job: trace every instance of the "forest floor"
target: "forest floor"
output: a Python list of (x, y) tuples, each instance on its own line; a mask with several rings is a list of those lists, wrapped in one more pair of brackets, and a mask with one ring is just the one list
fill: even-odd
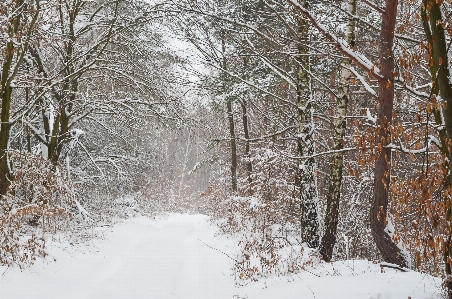
[(0, 267), (0, 299), (34, 299), (91, 298), (96, 299), (153, 298), (157, 299), (176, 298), (205, 299), (296, 299), (313, 299), (356, 298), (365, 299), (390, 298), (411, 299), (441, 298), (440, 279), (414, 272), (402, 272), (386, 268), (382, 274), (379, 265), (366, 261), (346, 261), (329, 264), (323, 263), (310, 270), (291, 277), (271, 278), (236, 288), (231, 273), (231, 260), (224, 253), (233, 254), (235, 242), (224, 237), (215, 235), (216, 229), (208, 223), (207, 215), (194, 215), (171, 214), (153, 219), (137, 217), (123, 221), (111, 227), (104, 228), (104, 238), (95, 240), (73, 247), (68, 244), (52, 243), (48, 249), (49, 255), (46, 259), (37, 261), (32, 267), (24, 269)]

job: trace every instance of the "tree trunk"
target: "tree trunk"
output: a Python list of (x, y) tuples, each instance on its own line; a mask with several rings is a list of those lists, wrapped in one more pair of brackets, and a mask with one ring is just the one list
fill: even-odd
[(391, 130), (393, 110), (394, 94), (394, 57), (393, 48), (398, 0), (386, 0), (386, 5), (385, 10), (382, 14), (382, 21), (379, 45), (379, 52), (380, 68), (382, 79), (379, 79), (379, 106), (378, 110), (376, 138), (377, 144), (377, 158), (375, 164), (374, 201), (371, 210), (370, 221), (372, 234), (377, 247), (382, 255), (384, 261), (396, 264), (403, 267), (407, 266), (405, 258), (398, 247), (393, 241), (391, 237), (385, 230), (387, 222), (388, 211), (391, 163), (391, 149), (387, 147), (391, 141)]
[[(242, 116), (244, 133), (245, 141), (245, 157), (247, 160), (245, 164), (246, 164), (247, 175), (247, 179), (249, 186), (252, 182), (252, 176), (251, 178), (252, 170), (252, 164), (250, 158), (250, 146), (249, 137), (250, 139), (249, 130), (249, 123), (247, 111), (246, 103), (247, 102), (243, 101), (241, 102), (243, 117)], [(251, 192), (250, 185), (247, 189)]]
[(10, 183), (11, 178), (9, 166), (8, 152), (8, 148), (10, 135), (10, 122), (9, 124), (10, 110), (12, 88), (8, 82), (2, 82), (2, 91), (1, 95), (2, 105), (1, 109), (0, 144), (0, 195), (5, 195), (8, 190)]
[[(320, 253), (325, 261), (331, 261), (334, 247), (336, 243), (337, 228), (338, 222), (341, 185), (342, 183), (343, 158), (344, 152), (337, 152), (333, 154), (330, 170), (330, 183), (327, 195), (327, 205), (325, 217), (324, 232), (321, 242), (320, 249)], [(349, 98), (349, 81), (352, 73), (347, 69), (351, 67), (351, 60), (344, 58), (340, 84), (336, 101), (337, 108), (336, 117), (334, 124), (334, 132), (333, 137), (334, 145), (333, 149), (337, 151), (344, 148), (344, 140), (346, 129), (346, 117)], [(356, 22), (353, 18), (349, 18), (347, 26), (347, 43), (350, 48), (354, 48), (355, 42), (355, 32)], [(348, 5), (348, 11), (353, 17), (356, 13), (356, 8), (357, 0), (349, 0)]]
[[(0, 77), (1, 90), (0, 93), (2, 107), (1, 105), (0, 120), (1, 120), (0, 131), (0, 195), (6, 194), (10, 185), (10, 181), (13, 179), (9, 163), (8, 154), (11, 125), (10, 122), (10, 112), (13, 88), (12, 82), (17, 75), (24, 59), (25, 55), (28, 51), (30, 41), (40, 10), (39, 1), (36, 2), (36, 6), (32, 7), (24, 5), (24, 0), (17, 0), (15, 6), (17, 13), (9, 22), (7, 34), (9, 38), (5, 48), (1, 52), (3, 62)], [(23, 20), (23, 14), (30, 13), (31, 18)], [(27, 9), (30, 8), (30, 11), (21, 11), (21, 9)]]
[[(237, 151), (235, 131), (234, 116), (233, 114), (232, 99), (228, 97), (227, 102), (227, 110), (229, 125), (230, 148), (231, 150), (231, 187), (234, 194), (237, 194), (238, 187), (237, 186)], [(225, 50), (226, 52), (225, 37), (223, 32), (222, 35), (222, 53), (223, 57), (222, 66), (223, 70), (227, 71), (227, 64)], [(222, 81), (223, 79), (223, 91), (226, 92), (226, 74), (224, 71)]]
[(443, 166), (446, 171), (446, 175), (444, 179), (444, 200), (446, 209), (445, 214), (448, 227), (449, 236), (444, 247), (444, 256), (446, 279), (445, 284), (448, 292), (447, 298), (452, 299), (452, 271), (451, 267), (452, 259), (452, 248), (451, 244), (452, 226), (451, 198), (450, 196), (452, 189), (452, 177), (451, 173), (452, 165), (452, 146), (451, 142), (452, 138), (452, 91), (451, 72), (447, 53), (448, 49), (445, 36), (444, 27), (446, 21), (442, 14), (439, 2), (430, 0), (423, 0), (421, 15), (425, 32), (427, 37), (430, 60), (429, 63), (432, 80), (432, 100), (437, 101), (438, 94), (446, 104), (445, 108), (435, 105), (434, 115), (436, 123), (440, 129), (439, 134), (441, 145), (441, 152), (446, 159)]
[[(0, 195), (5, 195), (9, 188), (11, 176), (10, 174), (8, 154), (8, 149), (10, 134), (10, 109), (12, 93), (13, 89), (11, 85), (12, 78), (9, 77), (12, 71), (12, 64), (14, 56), (15, 48), (12, 40), (11, 39), (7, 42), (4, 62), (2, 66), (1, 83), (1, 99), (2, 103), (0, 121), (1, 119), (0, 132)], [(13, 29), (16, 25), (14, 21), (10, 26), (10, 35), (13, 35), (14, 31)]]
[[(298, 177), (300, 189), (300, 211), (301, 233), (302, 241), (312, 248), (317, 248), (319, 244), (318, 226), (319, 227), (317, 207), (317, 194), (315, 176), (315, 164), (314, 153), (312, 101), (310, 74), (308, 72), (310, 65), (309, 51), (306, 45), (309, 39), (309, 23), (307, 20), (300, 18), (298, 32), (299, 36), (298, 53), (300, 54), (297, 58), (298, 65), (297, 82), (297, 108), (298, 133), (297, 139), (298, 155), (301, 158), (298, 163), (298, 169), (299, 173)], [(307, 7), (306, 1), (302, 2), (303, 7)]]
[[(249, 119), (247, 107), (247, 102), (244, 98), (241, 102), (242, 110), (242, 118), (243, 126), (245, 141), (245, 158), (247, 159), (246, 163), (247, 181), (249, 185), (247, 189), (248, 191), (248, 195), (252, 194), (251, 184), (252, 182), (252, 165), (250, 151), (250, 143), (249, 138), (250, 140), (249, 127)], [(243, 62), (243, 72), (242, 76), (244, 80), (248, 80), (247, 72), (248, 68), (248, 57), (244, 55)]]
[(236, 194), (238, 189), (237, 186), (237, 151), (235, 133), (234, 119), (233, 115), (232, 106), (232, 102), (230, 98), (227, 102), (227, 109), (229, 124), (230, 141), (231, 157), (231, 185), (233, 193)]
[[(53, 112), (53, 124), (50, 123), (49, 115), (47, 115), (48, 106), (46, 102), (41, 98), (41, 114), (44, 132), (43, 136), (36, 136), (40, 141), (43, 147), (46, 148), (47, 153), (43, 153), (43, 156), (50, 161), (55, 168), (58, 163), (64, 146), (68, 143), (70, 136), (68, 136), (69, 128), (69, 123), (71, 118), (71, 114), (78, 90), (78, 79), (73, 77), (74, 71), (74, 67), (68, 62), (72, 60), (74, 37), (66, 45), (65, 59), (64, 60), (66, 65), (67, 65), (64, 72), (65, 78), (63, 86), (63, 91), (59, 92), (52, 88), (51, 93), (55, 103), (59, 106), (57, 110)], [(45, 71), (42, 60), (39, 53), (35, 47), (30, 47), (30, 53), (34, 59), (38, 72), (46, 78), (49, 77)]]

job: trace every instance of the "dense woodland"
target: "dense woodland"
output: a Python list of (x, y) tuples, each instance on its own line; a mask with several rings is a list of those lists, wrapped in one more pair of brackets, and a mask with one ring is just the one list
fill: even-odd
[(370, 259), (443, 277), (448, 299), (452, 297), (452, 171), (452, 6), (450, 1), (418, 0), (334, 0), (210, 0), (150, 1), (128, 0), (3, 0), (0, 4), (1, 125), (0, 130), (0, 263), (24, 267), (45, 253), (45, 239), (56, 235), (87, 238), (91, 227), (138, 213), (187, 211), (207, 213), (222, 232), (239, 238), (240, 251), (233, 260), (239, 284), (271, 275), (291, 275), (319, 262), (350, 259)]

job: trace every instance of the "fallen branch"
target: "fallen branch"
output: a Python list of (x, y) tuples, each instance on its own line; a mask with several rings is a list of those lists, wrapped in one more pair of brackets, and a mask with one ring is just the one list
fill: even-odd
[(411, 272), (412, 270), (407, 268), (401, 267), (395, 264), (388, 263), (384, 262), (385, 263), (380, 263), (381, 270), (383, 271), (383, 268), (390, 268), (398, 270), (402, 272)]

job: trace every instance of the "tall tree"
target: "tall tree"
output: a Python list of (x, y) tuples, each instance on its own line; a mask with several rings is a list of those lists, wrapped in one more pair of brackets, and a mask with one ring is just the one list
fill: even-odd
[[(296, 61), (298, 62), (297, 81), (297, 119), (298, 123), (297, 142), (298, 154), (302, 159), (298, 160), (299, 181), (299, 185), (301, 228), (302, 240), (307, 243), (310, 248), (317, 248), (319, 244), (319, 237), (318, 230), (319, 224), (318, 220), (316, 179), (315, 176), (314, 142), (313, 103), (310, 69), (309, 43), (310, 39), (310, 25), (309, 21), (300, 16), (298, 27), (298, 53)], [(300, 3), (306, 9), (308, 8), (308, 4), (305, 0)]]
[(378, 43), (378, 48), (379, 66), (372, 63), (364, 56), (349, 49), (347, 43), (329, 31), (319, 23), (312, 13), (301, 4), (294, 0), (286, 0), (290, 3), (314, 25), (320, 33), (334, 43), (337, 49), (343, 54), (364, 70), (370, 73), (372, 77), (378, 80), (378, 85), (377, 126), (375, 137), (377, 144), (377, 156), (375, 162), (374, 191), (374, 199), (371, 210), (370, 219), (372, 234), (379, 250), (385, 261), (403, 266), (407, 265), (405, 258), (402, 254), (400, 249), (394, 242), (386, 230), (388, 211), (390, 181), (391, 159), (392, 155), (390, 146), (391, 142), (391, 128), (393, 117), (394, 95), (394, 80), (395, 74), (393, 44), (394, 46), (395, 28), (398, 4), (398, 0), (385, 0), (386, 5), (385, 8), (378, 8), (381, 15), (380, 37)]
[[(60, 0), (56, 12), (51, 16), (56, 20), (54, 25), (55, 31), (53, 49), (32, 47), (30, 53), (37, 69), (43, 78), (41, 88), (36, 94), (36, 100), (39, 104), (38, 110), (41, 115), (41, 123), (35, 127), (30, 121), (28, 124), (41, 144), (42, 155), (51, 161), (53, 165), (57, 165), (64, 148), (75, 136), (73, 132), (73, 126), (85, 116), (91, 113), (94, 105), (90, 107), (84, 103), (80, 105), (81, 82), (84, 75), (96, 69), (100, 62), (115, 32), (119, 30), (117, 25), (118, 11), (121, 1), (108, 2), (101, 4), (82, 1), (68, 1)], [(91, 40), (90, 35), (96, 37)], [(84, 24), (87, 20), (91, 21)]]
[(451, 67), (449, 60), (448, 52), (452, 42), (447, 45), (446, 40), (445, 28), (447, 21), (443, 14), (442, 9), (443, 3), (438, 1), (422, 0), (421, 14), (424, 30), (427, 37), (429, 58), (428, 63), (430, 69), (432, 85), (432, 92), (433, 112), (435, 121), (438, 126), (441, 145), (440, 149), (443, 155), (444, 181), (444, 189), (443, 194), (448, 233), (447, 239), (444, 248), (444, 260), (446, 277), (447, 294), (447, 298), (452, 299), (452, 244), (451, 240), (452, 232), (452, 203), (451, 201), (452, 187), (452, 93)]
[(375, 164), (374, 191), (374, 200), (371, 211), (370, 220), (372, 232), (375, 242), (385, 261), (397, 264), (406, 267), (407, 263), (399, 248), (394, 242), (386, 230), (388, 212), (389, 194), (390, 178), (392, 158), (392, 149), (387, 146), (391, 143), (394, 100), (394, 93), (395, 61), (393, 48), (394, 44), (396, 19), (398, 8), (398, 0), (386, 0), (384, 10), (381, 14), (382, 18), (378, 52), (380, 65), (380, 72), (381, 76), (378, 81), (379, 89), (379, 93), (376, 137), (378, 152)]
[[(345, 143), (344, 139), (346, 131), (346, 118), (349, 99), (349, 87), (352, 74), (350, 70), (352, 62), (349, 58), (343, 60), (339, 89), (336, 98), (336, 114), (334, 122), (333, 143), (334, 141), (333, 149), (336, 153), (333, 153), (329, 179), (330, 183), (327, 195), (327, 205), (325, 214), (324, 233), (321, 242), (320, 249), (320, 253), (325, 261), (330, 261), (332, 257), (334, 247), (336, 242), (339, 211), (339, 206), (341, 194), (342, 179), (342, 175), (344, 156), (343, 148)], [(349, 17), (346, 28), (346, 41), (351, 49), (355, 49), (355, 32), (356, 22), (353, 17)], [(352, 16), (356, 15), (357, 0), (348, 0), (348, 13)]]
[(0, 7), (4, 16), (1, 22), (1, 26), (5, 28), (4, 37), (0, 38), (2, 45), (0, 60), (1, 64), (0, 83), (1, 81), (1, 99), (2, 103), (1, 107), (0, 144), (0, 194), (5, 195), (12, 179), (8, 155), (11, 128), (13, 124), (11, 118), (12, 109), (17, 107), (12, 107), (13, 103), (13, 96), (20, 72), (24, 67), (24, 60), (29, 48), (32, 43), (38, 42), (35, 35), (38, 22), (38, 18), (41, 12), (41, 5), (40, 1), (19, 0), (19, 1), (4, 2), (0, 3)]
[[(237, 177), (237, 149), (236, 138), (234, 117), (233, 106), (233, 97), (227, 97), (226, 101), (229, 130), (231, 161), (230, 169), (231, 171), (231, 186), (233, 194), (237, 194), (238, 190)], [(227, 71), (228, 69), (226, 53), (226, 38), (225, 31), (221, 29), (221, 43), (222, 63), (221, 67), (222, 69), (223, 91), (226, 95), (227, 91)]]

